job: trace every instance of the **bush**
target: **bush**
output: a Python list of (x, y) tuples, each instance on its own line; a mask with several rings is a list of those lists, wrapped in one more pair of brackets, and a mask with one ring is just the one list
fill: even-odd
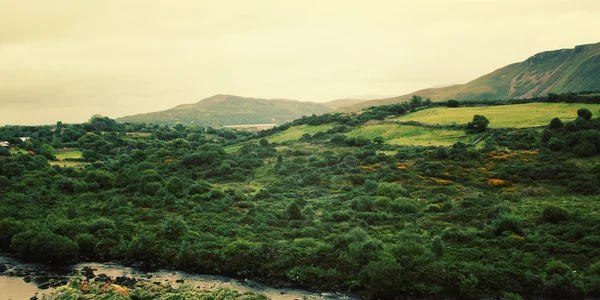
[(580, 108), (579, 110), (578, 108), (577, 115), (580, 117), (586, 120), (590, 120), (592, 116), (592, 114), (590, 110), (586, 108)]
[(388, 197), (393, 199), (399, 197), (404, 197), (408, 196), (407, 190), (403, 188), (400, 184), (392, 183), (381, 183), (377, 188), (377, 195), (379, 196), (383, 196)]
[(556, 224), (569, 219), (569, 215), (568, 211), (563, 208), (557, 206), (551, 205), (544, 208), (542, 214), (542, 219), (547, 222), (554, 223)]
[(419, 211), (419, 207), (416, 201), (406, 198), (399, 198), (395, 200), (394, 200), (391, 205), (391, 210), (396, 213), (415, 213)]
[(451, 108), (458, 107), (460, 103), (458, 102), (460, 101), (452, 99), (447, 101), (447, 107)]
[(593, 275), (600, 276), (600, 260), (590, 265), (586, 273), (590, 275)]
[(549, 126), (550, 129), (556, 129), (561, 128), (563, 127), (563, 123), (560, 119), (556, 117), (557, 118), (553, 118), (550, 123)]
[(492, 222), (493, 232), (497, 235), (499, 235), (506, 231), (508, 231), (518, 235), (524, 235), (524, 230), (522, 229), (522, 225), (523, 221), (519, 216), (512, 214), (502, 214)]
[(544, 269), (549, 278), (550, 277), (554, 274), (560, 275), (562, 276), (573, 273), (571, 267), (559, 260), (552, 260), (546, 264), (545, 269)]
[(64, 264), (76, 259), (78, 256), (78, 244), (66, 237), (58, 235), (48, 231), (42, 231), (28, 230), (17, 234), (13, 236), (11, 244), (11, 250), (23, 259), (45, 263)]

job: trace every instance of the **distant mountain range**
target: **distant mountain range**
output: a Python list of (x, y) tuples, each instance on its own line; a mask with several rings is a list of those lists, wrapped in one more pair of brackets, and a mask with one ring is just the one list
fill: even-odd
[(600, 43), (577, 46), (573, 49), (565, 49), (538, 53), (522, 62), (509, 65), (474, 80), (468, 83), (438, 88), (432, 88), (421, 90), (402, 96), (366, 101), (336, 109), (345, 112), (358, 111), (366, 107), (404, 102), (409, 100), (412, 95), (418, 95), (424, 98), (431, 98), (434, 102), (445, 101), (450, 99), (465, 100), (510, 99), (529, 98), (546, 95), (550, 93), (563, 93), (600, 90)]
[(119, 122), (142, 122), (160, 124), (193, 124), (213, 126), (256, 124), (279, 124), (294, 120), (304, 115), (318, 114), (335, 111), (340, 112), (354, 112), (366, 107), (404, 102), (409, 100), (412, 95), (417, 95), (437, 102), (451, 99), (464, 100), (504, 99), (527, 98), (546, 95), (550, 93), (563, 93), (600, 90), (600, 43), (577, 46), (573, 49), (564, 49), (539, 53), (522, 62), (509, 65), (474, 80), (469, 83), (421, 90), (406, 95), (375, 100), (341, 99), (323, 103), (305, 102), (283, 99), (264, 99), (250, 98), (228, 95), (216, 95), (193, 104), (180, 105), (168, 110), (119, 118)]
[(324, 113), (333, 110), (330, 106), (317, 103), (283, 99), (265, 99), (251, 98), (228, 95), (216, 95), (192, 104), (180, 105), (164, 111), (128, 116), (116, 119), (120, 122), (141, 122), (159, 124), (193, 124), (215, 126), (254, 124), (279, 124), (294, 120), (304, 115), (308, 115)]

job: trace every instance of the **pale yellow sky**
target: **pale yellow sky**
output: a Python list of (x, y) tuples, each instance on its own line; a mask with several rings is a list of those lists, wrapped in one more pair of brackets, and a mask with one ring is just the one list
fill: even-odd
[(184, 103), (191, 103), (216, 94), (231, 94), (250, 97), (283, 98), (320, 102), (356, 95), (399, 95), (440, 84), (463, 83), (508, 64), (521, 61), (538, 52), (600, 42), (600, 0), (451, 0), (397, 1), (307, 0), (219, 0), (0, 0), (0, 124), (44, 124), (57, 122), (82, 122), (96, 112), (113, 117), (165, 109)]

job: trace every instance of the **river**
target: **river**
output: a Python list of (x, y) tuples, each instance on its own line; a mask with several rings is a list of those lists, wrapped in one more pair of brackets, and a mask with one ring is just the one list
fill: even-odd
[[(124, 276), (141, 280), (145, 279), (154, 282), (161, 282), (170, 284), (175, 287), (183, 280), (184, 284), (192, 284), (203, 289), (210, 290), (218, 288), (229, 288), (242, 292), (251, 292), (263, 295), (271, 299), (291, 300), (298, 299), (316, 300), (321, 299), (347, 299), (358, 300), (358, 297), (336, 292), (317, 292), (299, 289), (283, 288), (275, 288), (250, 280), (243, 280), (213, 275), (203, 275), (163, 269), (151, 272), (147, 272), (134, 268), (111, 263), (80, 263), (67, 268), (51, 269), (42, 265), (22, 263), (6, 256), (0, 256), (0, 267), (4, 265), (9, 268), (4, 272), (0, 272), (0, 300), (14, 300), (29, 299), (35, 295), (39, 298), (43, 295), (53, 294), (54, 288), (40, 289), (39, 286), (44, 283), (37, 279), (36, 274), (40, 273), (47, 277), (59, 276), (72, 277), (76, 271), (87, 267), (93, 269), (96, 275), (105, 274), (110, 277)], [(27, 275), (23, 274), (31, 275), (32, 280), (28, 283), (24, 279)], [(15, 274), (21, 271), (21, 275)], [(12, 276), (6, 275), (12, 273)]]

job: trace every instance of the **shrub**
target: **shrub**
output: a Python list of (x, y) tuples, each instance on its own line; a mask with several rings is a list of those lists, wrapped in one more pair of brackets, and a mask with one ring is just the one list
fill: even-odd
[(560, 119), (556, 117), (557, 118), (553, 118), (550, 123), (549, 126), (550, 129), (557, 129), (563, 127), (563, 123)]
[(590, 110), (586, 108), (580, 108), (579, 110), (578, 108), (577, 115), (580, 117), (586, 120), (590, 120), (592, 116), (592, 114)]
[(393, 201), (391, 205), (391, 210), (396, 213), (415, 213), (419, 211), (419, 207), (416, 201), (412, 200), (413, 199), (403, 198), (402, 197)]
[(586, 273), (590, 275), (593, 275), (600, 276), (600, 260), (590, 265)]
[(403, 188), (400, 184), (392, 183), (381, 183), (377, 188), (377, 195), (379, 196), (383, 196), (391, 198), (403, 197), (408, 196), (407, 190)]
[(505, 231), (509, 231), (515, 234), (520, 235), (524, 235), (524, 230), (523, 232), (522, 225), (523, 221), (519, 216), (512, 214), (502, 214), (492, 222), (493, 232), (497, 235), (501, 234)]
[(66, 237), (58, 235), (48, 231), (42, 231), (28, 230), (14, 235), (11, 244), (11, 250), (23, 259), (45, 263), (62, 264), (67, 263), (77, 258), (78, 254), (78, 244)]
[(547, 222), (553, 223), (557, 223), (568, 220), (569, 216), (569, 215), (568, 211), (561, 207), (556, 206), (552, 205), (549, 205), (543, 209), (542, 215), (542, 219)]
[(452, 99), (447, 101), (447, 107), (454, 108), (454, 107), (458, 107), (460, 103), (458, 102), (460, 101)]
[(188, 229), (187, 225), (183, 219), (176, 217), (169, 217), (163, 222), (161, 230), (164, 237), (169, 240), (176, 240), (185, 233)]
[(297, 203), (293, 202), (289, 204), (286, 210), (286, 215), (289, 220), (301, 220), (302, 218), (302, 213), (301, 209)]
[(548, 276), (549, 277), (555, 274), (563, 276), (572, 273), (572, 271), (571, 267), (559, 260), (553, 260), (549, 262), (548, 262), (545, 267), (545, 271)]

